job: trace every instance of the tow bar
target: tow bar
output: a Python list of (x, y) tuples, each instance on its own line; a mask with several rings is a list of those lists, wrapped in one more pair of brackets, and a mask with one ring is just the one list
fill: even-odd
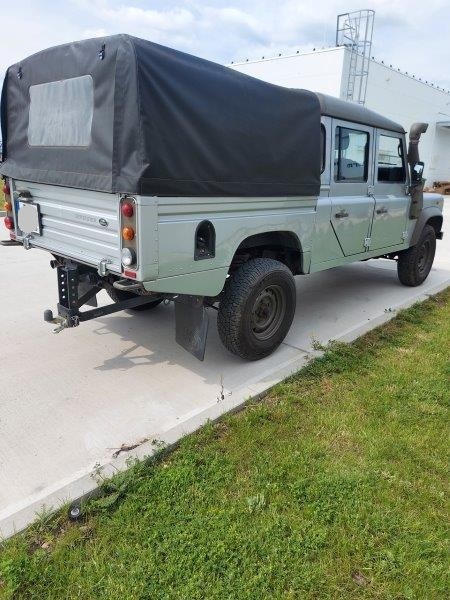
[(148, 303), (155, 300), (155, 295), (143, 295), (133, 296), (128, 299), (104, 306), (81, 312), (80, 308), (85, 304), (94, 302), (96, 307), (96, 295), (105, 285), (103, 280), (93, 271), (80, 272), (78, 265), (61, 265), (52, 260), (52, 266), (57, 268), (59, 301), (57, 305), (58, 314), (55, 318), (51, 309), (44, 310), (44, 321), (58, 325), (53, 333), (58, 333), (64, 329), (76, 327), (82, 322)]
[[(199, 296), (147, 293), (138, 293), (143, 291), (138, 284), (124, 280), (112, 282), (102, 277), (93, 269), (68, 261), (52, 260), (51, 265), (57, 272), (59, 301), (57, 305), (58, 313), (56, 317), (50, 309), (44, 310), (44, 321), (56, 325), (53, 333), (58, 333), (65, 329), (77, 327), (80, 323), (86, 321), (136, 307), (163, 298), (166, 302), (173, 301), (175, 306), (175, 338), (177, 343), (199, 360), (204, 361), (205, 350), (208, 328), (208, 316), (205, 306), (205, 299)], [(133, 293), (129, 299), (123, 300), (101, 307), (97, 307), (96, 294), (110, 285), (118, 289)], [(91, 309), (80, 311), (81, 307), (88, 304), (95, 306)]]

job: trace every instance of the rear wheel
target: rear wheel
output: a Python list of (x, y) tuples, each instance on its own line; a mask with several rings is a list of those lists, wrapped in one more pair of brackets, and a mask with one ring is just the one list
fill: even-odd
[(408, 286), (417, 286), (423, 283), (427, 277), (431, 269), (434, 260), (436, 245), (436, 234), (434, 228), (430, 225), (425, 225), (423, 229), (417, 244), (407, 250), (400, 253), (397, 265), (397, 270), (399, 279), (402, 284)]
[[(131, 299), (130, 298), (138, 296), (138, 294), (117, 289), (112, 286), (108, 285), (106, 288), (107, 293), (114, 302), (118, 302)], [(149, 310), (153, 309), (161, 303), (163, 299), (158, 299), (149, 302), (129, 309), (137, 312)]]
[(236, 270), (227, 280), (219, 306), (217, 324), (221, 341), (230, 352), (249, 360), (257, 360), (269, 355), (280, 345), (289, 330), (295, 312), (296, 294), (294, 279), (292, 273), (284, 264), (272, 259), (258, 258), (248, 261)]

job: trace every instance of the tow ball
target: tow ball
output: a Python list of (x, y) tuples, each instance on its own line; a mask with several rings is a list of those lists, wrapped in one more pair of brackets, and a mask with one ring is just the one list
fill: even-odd
[(78, 326), (80, 321), (78, 316), (66, 317), (60, 316), (54, 317), (52, 310), (48, 309), (44, 311), (44, 321), (50, 323), (58, 325), (53, 331), (55, 334), (60, 332), (64, 329)]

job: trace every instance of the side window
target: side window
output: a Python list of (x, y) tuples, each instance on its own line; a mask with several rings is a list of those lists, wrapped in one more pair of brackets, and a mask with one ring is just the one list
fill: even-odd
[(334, 176), (335, 181), (356, 182), (363, 182), (367, 181), (368, 169), (369, 136), (367, 132), (357, 130), (338, 126), (335, 133)]
[(377, 164), (378, 182), (399, 182), (404, 183), (406, 179), (405, 163), (404, 160), (402, 138), (390, 136), (380, 134), (379, 138)]
[(326, 156), (325, 151), (326, 153), (326, 134), (325, 127), (322, 123), (321, 126), (321, 173), (323, 173), (325, 169)]

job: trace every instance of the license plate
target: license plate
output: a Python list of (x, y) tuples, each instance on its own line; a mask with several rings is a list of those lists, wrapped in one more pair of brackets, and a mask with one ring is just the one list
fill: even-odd
[(19, 228), (24, 235), (27, 235), (31, 233), (41, 235), (41, 226), (39, 210), (39, 205), (19, 201), (18, 220), (18, 224)]

